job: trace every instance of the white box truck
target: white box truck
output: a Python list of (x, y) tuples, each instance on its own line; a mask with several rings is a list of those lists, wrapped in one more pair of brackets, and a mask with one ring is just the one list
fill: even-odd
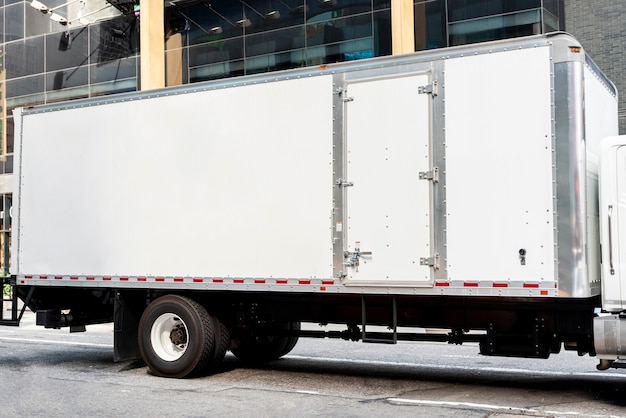
[[(626, 139), (600, 140), (617, 135), (617, 91), (571, 35), (553, 34), (249, 76), (150, 91), (86, 99), (15, 110), (15, 183), (12, 232), (12, 282), (16, 296), (37, 313), (38, 325), (81, 331), (90, 323), (115, 322), (114, 355), (117, 361), (141, 356), (157, 376), (182, 377), (215, 369), (229, 348), (241, 361), (271, 361), (287, 354), (301, 337), (322, 337), (393, 343), (399, 340), (478, 342), (482, 354), (544, 358), (563, 349), (598, 356), (602, 369), (621, 366), (626, 353), (625, 303), (626, 299)], [(345, 325), (345, 331), (301, 330), (302, 323)], [(422, 328), (442, 328), (448, 333), (415, 332)], [(15, 311), (8, 323), (16, 323), (22, 313)]]

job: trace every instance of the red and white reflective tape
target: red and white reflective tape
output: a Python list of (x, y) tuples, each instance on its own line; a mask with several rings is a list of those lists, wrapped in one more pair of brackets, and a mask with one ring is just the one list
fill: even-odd
[(99, 276), (74, 275), (18, 275), (17, 278), (20, 284), (27, 284), (28, 281), (49, 281), (92, 282), (155, 283), (170, 283), (197, 284), (201, 283), (210, 284), (232, 284), (255, 285), (284, 285), (333, 286), (337, 284), (335, 280), (325, 279), (279, 279), (269, 278), (265, 279), (251, 278), (219, 278), (171, 276)]
[(558, 283), (553, 281), (529, 281), (529, 282), (513, 281), (435, 281), (434, 286), (435, 288), (446, 289), (475, 289), (483, 291), (489, 289), (499, 289), (503, 290), (507, 289), (514, 290), (527, 290), (531, 291), (536, 290), (540, 296), (547, 296), (553, 293), (550, 292), (558, 290)]

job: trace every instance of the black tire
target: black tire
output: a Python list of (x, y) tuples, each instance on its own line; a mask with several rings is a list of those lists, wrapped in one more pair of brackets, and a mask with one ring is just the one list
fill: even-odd
[[(252, 335), (240, 337), (238, 346), (233, 348), (231, 351), (239, 360), (249, 363), (261, 363), (273, 361), (282, 357), (291, 351), (295, 346), (298, 340), (298, 336), (266, 335), (259, 335), (257, 336)], [(300, 322), (290, 322), (274, 324), (271, 327), (279, 334), (291, 331), (300, 331)]]
[[(296, 336), (288, 336), (285, 346), (281, 351), (278, 358), (282, 357), (286, 355), (292, 351), (295, 347), (300, 337)], [(301, 328), (301, 322), (294, 321), (287, 324), (289, 331), (299, 332)]]
[(166, 295), (155, 300), (148, 306), (143, 314), (139, 323), (139, 349), (145, 362), (154, 374), (165, 377), (182, 378), (199, 372), (215, 359), (215, 335), (213, 319), (202, 305), (186, 297), (175, 295)]
[(211, 317), (213, 325), (215, 340), (215, 346), (214, 355), (211, 362), (208, 363), (202, 373), (212, 373), (216, 371), (222, 363), (222, 362), (229, 347), (231, 339), (229, 330), (223, 322), (216, 316)]

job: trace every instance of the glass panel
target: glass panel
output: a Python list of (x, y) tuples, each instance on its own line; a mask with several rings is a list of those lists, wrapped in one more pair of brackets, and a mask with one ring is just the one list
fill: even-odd
[(4, 158), (2, 165), (3, 166), (2, 171), (3, 174), (9, 174), (13, 173), (13, 162), (14, 158), (13, 154), (7, 154)]
[(449, 21), (456, 21), (511, 12), (524, 10), (541, 7), (541, 0), (448, 0)]
[(559, 15), (559, 0), (543, 0), (543, 7), (550, 12), (555, 15)]
[(6, 131), (7, 149), (7, 153), (13, 153), (14, 151), (14, 122), (13, 117), (7, 117), (6, 120)]
[[(304, 34), (301, 26), (299, 27), (294, 27), (283, 30), (272, 31), (245, 37), (245, 49), (246, 57), (245, 66), (247, 74), (268, 71), (272, 71), (297, 67), (300, 65), (300, 59), (293, 63), (291, 51), (303, 45), (304, 41)], [(260, 55), (266, 55), (261, 58)]]
[(24, 4), (23, 3), (14, 5), (10, 6), (4, 8), (5, 21), (5, 41), (7, 42), (24, 38)]
[(44, 37), (40, 36), (21, 41), (9, 43), (4, 46), (6, 51), (5, 58), (6, 78), (9, 79), (44, 72)]
[[(308, 23), (306, 28), (307, 34), (307, 65), (315, 65), (343, 61), (347, 59), (354, 59), (370, 57), (374, 55), (372, 38), (372, 14), (368, 13), (348, 18), (333, 18), (335, 12), (329, 12), (318, 15)], [(356, 38), (369, 38), (364, 43), (339, 44), (343, 41)], [(351, 55), (346, 57), (346, 52)]]
[(97, 96), (118, 93), (136, 91), (137, 89), (137, 82), (136, 78), (131, 78), (129, 79), (112, 81), (110, 82), (90, 85), (90, 96)]
[(88, 70), (87, 66), (78, 67), (78, 68), (68, 69), (62, 72), (62, 70), (46, 74), (46, 90), (47, 92), (81, 86), (88, 85)]
[[(362, 0), (307, 0), (307, 22), (312, 21), (328, 20), (328, 19), (347, 16), (372, 11), (372, 5), (370, 1), (365, 2)], [(321, 14), (324, 18), (318, 18)]]
[(85, 28), (67, 31), (46, 35), (46, 71), (56, 71), (60, 69), (77, 67), (88, 63), (88, 30)]
[(18, 97), (7, 99), (7, 108), (12, 109), (18, 107), (28, 106), (32, 106), (45, 103), (45, 93), (40, 93), (38, 94)]
[(559, 22), (558, 18), (551, 13), (545, 10), (544, 9), (543, 16), (543, 20), (544, 33), (547, 33), (560, 30), (559, 29)]
[(390, 4), (390, 0), (373, 0), (373, 6), (374, 10), (390, 10), (391, 5)]
[(58, 26), (58, 24), (50, 19), (50, 15), (42, 13), (34, 8), (29, 6), (30, 2), (27, 2), (25, 9), (25, 29), (27, 37), (45, 34), (50, 32), (54, 23), (54, 26)]
[(446, 7), (445, 0), (436, 0), (426, 2), (422, 1), (416, 2), (414, 6), (415, 46), (416, 51), (443, 47), (447, 46), (446, 23)]
[(374, 22), (374, 56), (384, 56), (391, 55), (392, 51), (391, 28), (391, 15), (390, 10), (384, 10), (386, 11), (377, 12), (373, 14)]
[(283, 2), (272, 0), (250, 0), (245, 2), (248, 5), (244, 7), (244, 13), (246, 17), (250, 22), (250, 25), (245, 28), (245, 33), (258, 33), (280, 28), (301, 25), (304, 23), (305, 16), (304, 11), (304, 3), (300, 1)]
[(47, 93), (46, 102), (49, 103), (74, 99), (84, 98), (88, 97), (89, 93), (89, 87), (86, 85), (80, 87), (60, 90)]
[(97, 63), (101, 64), (116, 60), (133, 56), (138, 53), (138, 47), (137, 22), (135, 18), (121, 17), (116, 19), (110, 20), (89, 26), (89, 30), (91, 42), (91, 51), (89, 59), (91, 64)]
[(189, 48), (189, 66), (192, 67), (219, 62), (223, 62), (243, 58), (243, 37), (225, 40), (194, 46)]
[(44, 92), (44, 75), (38, 75), (34, 76), (8, 80), (6, 82), (6, 91), (7, 99), (22, 96), (31, 95)]
[(99, 83), (107, 81), (111, 81), (136, 77), (137, 73), (137, 58), (133, 57), (130, 58), (111, 61), (102, 64), (92, 65), (89, 67), (91, 75), (91, 83)]
[[(174, 49), (170, 49), (166, 50), (165, 55), (166, 86), (170, 86), (184, 84), (188, 83), (188, 52), (189, 48), (178, 48)], [(179, 34), (174, 36), (180, 36)], [(173, 37), (169, 39), (175, 38)]]
[(4, 8), (0, 8), (0, 43), (4, 43), (5, 41), (5, 34), (4, 15)]
[(198, 4), (185, 8), (181, 8), (179, 12), (188, 22), (189, 26), (188, 36), (190, 45), (215, 41), (230, 38), (242, 36), (244, 34), (243, 5), (235, 1), (229, 0), (220, 0), (207, 3)]
[(449, 26), (450, 45), (457, 45), (523, 36), (541, 33), (540, 16), (540, 10), (531, 10), (531, 11), (467, 21), (451, 24)]
[(218, 63), (190, 69), (189, 74), (190, 82), (192, 83), (215, 79), (242, 75), (244, 71), (244, 63), (243, 59), (238, 61), (230, 61)]

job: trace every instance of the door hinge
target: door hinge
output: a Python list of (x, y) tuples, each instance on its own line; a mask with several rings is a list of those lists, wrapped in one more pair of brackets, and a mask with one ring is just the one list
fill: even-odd
[(435, 183), (439, 181), (439, 172), (438, 167), (435, 166), (431, 171), (419, 172), (419, 179), (422, 180), (429, 180), (434, 182)]
[(437, 81), (433, 81), (433, 82), (434, 83), (423, 86), (418, 87), (418, 93), (421, 94), (430, 94), (435, 97), (438, 93), (438, 85)]
[(435, 254), (433, 257), (427, 257), (429, 258), (424, 257), (420, 258), (420, 265), (425, 266), (429, 266), (435, 269), (439, 269), (440, 265), (440, 258), (439, 254)]
[[(345, 96), (343, 95), (347, 92), (341, 87), (339, 87), (334, 90), (334, 94), (338, 95), (339, 96)], [(342, 100), (344, 102), (349, 102), (354, 101), (354, 98), (352, 97), (343, 97)]]
[(341, 178), (338, 178), (335, 183), (337, 186), (342, 187), (351, 187), (354, 185), (353, 182), (349, 182)]

